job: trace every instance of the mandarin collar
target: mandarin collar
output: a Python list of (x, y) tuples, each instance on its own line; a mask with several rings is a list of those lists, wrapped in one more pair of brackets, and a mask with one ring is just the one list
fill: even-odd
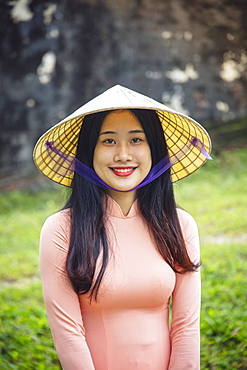
[(135, 200), (130, 209), (127, 215), (125, 216), (122, 211), (121, 207), (119, 205), (113, 198), (108, 195), (107, 196), (107, 204), (106, 213), (112, 216), (123, 219), (129, 219), (135, 217), (138, 213), (139, 215), (140, 211), (138, 207), (138, 203), (137, 200)]

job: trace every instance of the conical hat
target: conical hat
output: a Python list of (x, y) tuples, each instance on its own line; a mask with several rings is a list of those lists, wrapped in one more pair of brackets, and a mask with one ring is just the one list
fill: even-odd
[[(44, 133), (38, 141), (34, 149), (34, 161), (39, 170), (47, 177), (56, 182), (66, 186), (70, 186), (75, 173), (69, 169), (62, 157), (47, 150), (46, 142), (55, 142), (65, 154), (72, 156), (76, 155), (79, 134), (85, 116), (94, 113), (102, 111), (122, 109), (147, 109), (156, 111), (158, 115), (162, 125), (170, 157), (175, 156), (186, 148), (188, 148), (188, 143), (192, 141), (195, 136), (199, 140), (209, 154), (211, 150), (211, 141), (207, 132), (201, 125), (191, 118), (185, 115), (175, 111), (164, 105), (148, 97), (120, 85), (116, 85), (90, 101)], [(185, 154), (178, 161), (172, 165), (171, 170), (172, 181), (175, 182), (189, 175), (197, 170), (207, 159), (198, 147), (191, 146), (189, 150), (185, 149)], [(64, 167), (63, 176), (58, 175), (58, 170)]]

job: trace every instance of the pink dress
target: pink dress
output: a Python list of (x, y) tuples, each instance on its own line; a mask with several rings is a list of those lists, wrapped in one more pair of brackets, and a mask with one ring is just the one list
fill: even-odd
[[(127, 217), (123, 215), (121, 209), (116, 202), (109, 197), (107, 212), (108, 216), (107, 227), (111, 242), (110, 249), (110, 260), (99, 291), (98, 301), (90, 303), (87, 295), (77, 295), (73, 290), (65, 272), (64, 266), (69, 244), (69, 210), (61, 211), (48, 218), (42, 228), (40, 246), (41, 271), (46, 308), (57, 354), (64, 370), (172, 370), (200, 370), (199, 354), (200, 350), (199, 323), (200, 301), (200, 271), (177, 275), (163, 259), (157, 251), (150, 237), (147, 227), (143, 221), (135, 201)], [(178, 210), (179, 218), (190, 257), (194, 261), (199, 259), (199, 243), (197, 227), (193, 218), (186, 211)], [(170, 328), (169, 321), (170, 301), (172, 297), (172, 323)]]

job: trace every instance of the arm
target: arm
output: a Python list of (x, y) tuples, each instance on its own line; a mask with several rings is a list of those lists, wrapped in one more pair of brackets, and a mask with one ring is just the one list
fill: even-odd
[(65, 271), (65, 263), (68, 250), (69, 240), (69, 216), (68, 211), (61, 211), (47, 219), (41, 231), (40, 246), (40, 264), (42, 281), (44, 298), (49, 322), (56, 350), (63, 369), (66, 370), (94, 370), (94, 366), (92, 360), (85, 338), (85, 331), (83, 325), (78, 297), (72, 287)]
[[(199, 327), (200, 309), (201, 290), (200, 271), (181, 274), (176, 274), (176, 282), (172, 297), (172, 314), (171, 337), (171, 355), (169, 367), (169, 370), (200, 370), (200, 331)], [(189, 255), (192, 261), (199, 261), (199, 240), (197, 226), (194, 220), (190, 215), (183, 211), (179, 211), (179, 217), (185, 241)]]

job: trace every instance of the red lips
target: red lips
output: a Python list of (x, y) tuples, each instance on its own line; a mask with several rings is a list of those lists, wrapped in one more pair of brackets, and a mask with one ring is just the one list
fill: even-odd
[(122, 177), (127, 177), (129, 176), (135, 171), (136, 167), (113, 167), (115, 168), (111, 168), (112, 172), (117, 176)]

